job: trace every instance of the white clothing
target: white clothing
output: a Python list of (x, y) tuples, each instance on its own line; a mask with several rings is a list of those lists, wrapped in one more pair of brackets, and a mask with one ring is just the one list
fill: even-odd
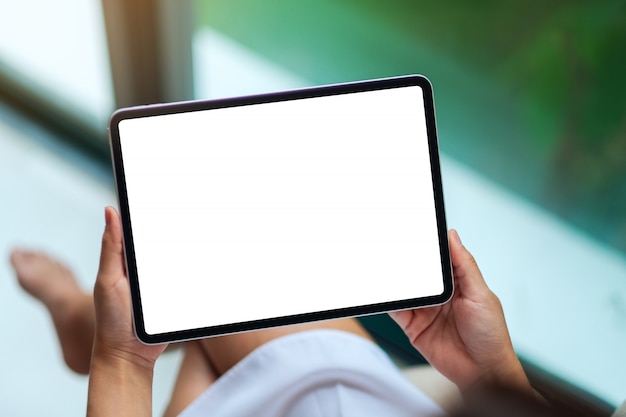
[(181, 413), (180, 417), (314, 417), (375, 416), (386, 417), (445, 416), (445, 412), (428, 397), (409, 382), (377, 345), (359, 336), (342, 331), (321, 329), (295, 333), (270, 341), (252, 352), (222, 376)]

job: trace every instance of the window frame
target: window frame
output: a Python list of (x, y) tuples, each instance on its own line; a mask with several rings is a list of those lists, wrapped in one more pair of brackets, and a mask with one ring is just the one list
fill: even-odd
[[(111, 113), (117, 108), (148, 104), (192, 99), (194, 90), (193, 81), (192, 40), (193, 29), (192, 0), (179, 0), (175, 2), (164, 0), (140, 0), (131, 2), (123, 0), (102, 0), (101, 4), (105, 26), (115, 109), (111, 109)], [(22, 80), (18, 72), (0, 62), (0, 100), (44, 128), (48, 129), (65, 142), (104, 163), (110, 163), (110, 154), (107, 130), (77, 113), (74, 108), (64, 105), (48, 95), (46, 91), (39, 91), (36, 86)]]

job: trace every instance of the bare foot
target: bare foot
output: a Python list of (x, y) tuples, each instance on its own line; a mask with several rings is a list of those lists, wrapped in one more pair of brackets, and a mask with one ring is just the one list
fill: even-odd
[(10, 259), (17, 276), (18, 282), (25, 291), (40, 301), (47, 307), (55, 326), (65, 361), (69, 368), (78, 373), (86, 375), (89, 371), (95, 322), (92, 294), (83, 293), (71, 272), (62, 264), (44, 254), (16, 249), (11, 252)]

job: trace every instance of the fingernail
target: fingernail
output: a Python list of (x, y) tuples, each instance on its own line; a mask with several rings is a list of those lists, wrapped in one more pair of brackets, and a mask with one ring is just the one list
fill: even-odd
[(110, 210), (109, 212), (108, 207), (105, 207), (104, 211), (105, 215), (105, 225), (108, 226), (110, 225), (110, 220), (111, 222), (110, 215)]
[(452, 233), (453, 237), (459, 245), (462, 245), (462, 242), (458, 233), (456, 229), (452, 229)]

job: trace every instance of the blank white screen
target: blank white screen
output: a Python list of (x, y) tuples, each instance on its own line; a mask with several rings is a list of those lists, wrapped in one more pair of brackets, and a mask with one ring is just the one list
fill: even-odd
[(152, 334), (437, 295), (444, 292), (422, 91), (418, 86), (392, 89), (122, 120), (119, 128), (138, 277), (146, 332)]

